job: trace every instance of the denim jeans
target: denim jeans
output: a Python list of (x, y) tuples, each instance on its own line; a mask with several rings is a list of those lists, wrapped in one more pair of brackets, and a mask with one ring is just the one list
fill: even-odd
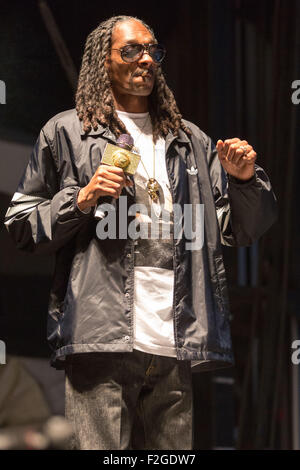
[(149, 354), (135, 350), (130, 353), (87, 353), (68, 356), (66, 367), (66, 418), (73, 424), (74, 434), (69, 448), (90, 450), (157, 449), (167, 450), (180, 449), (192, 449), (193, 432), (192, 419), (192, 385), (190, 361), (179, 361), (173, 358)]

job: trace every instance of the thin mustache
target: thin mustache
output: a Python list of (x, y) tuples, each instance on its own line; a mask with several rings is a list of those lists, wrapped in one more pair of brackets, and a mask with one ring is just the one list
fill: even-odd
[(153, 76), (154, 75), (154, 71), (151, 69), (143, 69), (145, 70), (137, 71), (133, 74), (133, 77), (135, 77), (149, 75)]

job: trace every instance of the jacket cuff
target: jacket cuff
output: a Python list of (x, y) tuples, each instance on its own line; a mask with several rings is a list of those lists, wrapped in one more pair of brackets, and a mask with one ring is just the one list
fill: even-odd
[(241, 180), (232, 176), (232, 175), (227, 174), (228, 182), (233, 185), (245, 187), (253, 185), (256, 181), (256, 173), (254, 173), (254, 175), (248, 180)]
[(90, 214), (91, 210), (91, 207), (90, 207), (85, 210), (81, 210), (78, 205), (77, 200), (78, 200), (78, 196), (79, 192), (82, 188), (78, 188), (74, 193), (73, 198), (73, 203), (75, 211), (78, 215), (85, 215)]

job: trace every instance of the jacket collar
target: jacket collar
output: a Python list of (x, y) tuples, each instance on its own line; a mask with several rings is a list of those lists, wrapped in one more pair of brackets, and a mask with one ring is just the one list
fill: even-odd
[(92, 128), (89, 133), (85, 133), (83, 129), (83, 122), (81, 121), (79, 121), (80, 127), (80, 134), (82, 137), (86, 136), (92, 136), (103, 135), (103, 137), (105, 137), (110, 140), (116, 141), (116, 139), (112, 132), (110, 131), (108, 127), (105, 127), (100, 124), (99, 123), (97, 129), (94, 129)]
[[(108, 127), (105, 127), (100, 124), (98, 124), (98, 128), (95, 130), (92, 128), (90, 132), (86, 134), (83, 129), (83, 125), (82, 121), (79, 121), (80, 125), (80, 134), (82, 137), (87, 136), (100, 136), (100, 135), (108, 140), (115, 142), (116, 142), (116, 138), (113, 133), (112, 133)], [(187, 134), (181, 129), (179, 129), (178, 136), (174, 136), (169, 130), (169, 132), (166, 138), (166, 148), (168, 148), (175, 140), (180, 143), (185, 143), (189, 144), (190, 140)]]
[(169, 132), (166, 138), (166, 146), (168, 146), (175, 140), (180, 143), (190, 143), (190, 140), (187, 134), (181, 129), (179, 129), (178, 134), (178, 136), (174, 136), (169, 130)]

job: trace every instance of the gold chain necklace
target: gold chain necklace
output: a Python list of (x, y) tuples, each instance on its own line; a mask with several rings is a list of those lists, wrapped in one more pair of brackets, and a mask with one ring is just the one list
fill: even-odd
[[(150, 118), (150, 114), (149, 114), (146, 119), (143, 125), (141, 131), (136, 125), (134, 121), (133, 119), (133, 121), (137, 129), (140, 130), (140, 131), (136, 140), (135, 143), (136, 144), (139, 139), (140, 138), (142, 134), (144, 129), (145, 129), (146, 125), (148, 122)], [(135, 146), (134, 145), (133, 149), (137, 150)]]
[[(141, 162), (146, 173), (148, 177), (147, 186), (146, 184), (147, 191), (152, 201), (157, 202), (158, 202), (159, 196), (159, 185), (156, 179), (155, 178), (155, 145), (153, 140), (153, 136), (152, 135), (153, 155), (153, 177), (150, 177), (148, 172), (143, 162), (142, 158), (141, 157)], [(150, 115), (149, 115), (144, 125), (143, 126), (141, 131), (136, 140), (136, 144), (139, 139), (150, 117)]]
[(147, 186), (146, 184), (147, 190), (147, 191), (152, 201), (157, 202), (158, 202), (159, 194), (159, 185), (156, 179), (155, 178), (155, 145), (152, 137), (153, 151), (153, 177), (151, 178), (148, 173), (148, 172), (141, 158), (141, 162), (148, 177)]

